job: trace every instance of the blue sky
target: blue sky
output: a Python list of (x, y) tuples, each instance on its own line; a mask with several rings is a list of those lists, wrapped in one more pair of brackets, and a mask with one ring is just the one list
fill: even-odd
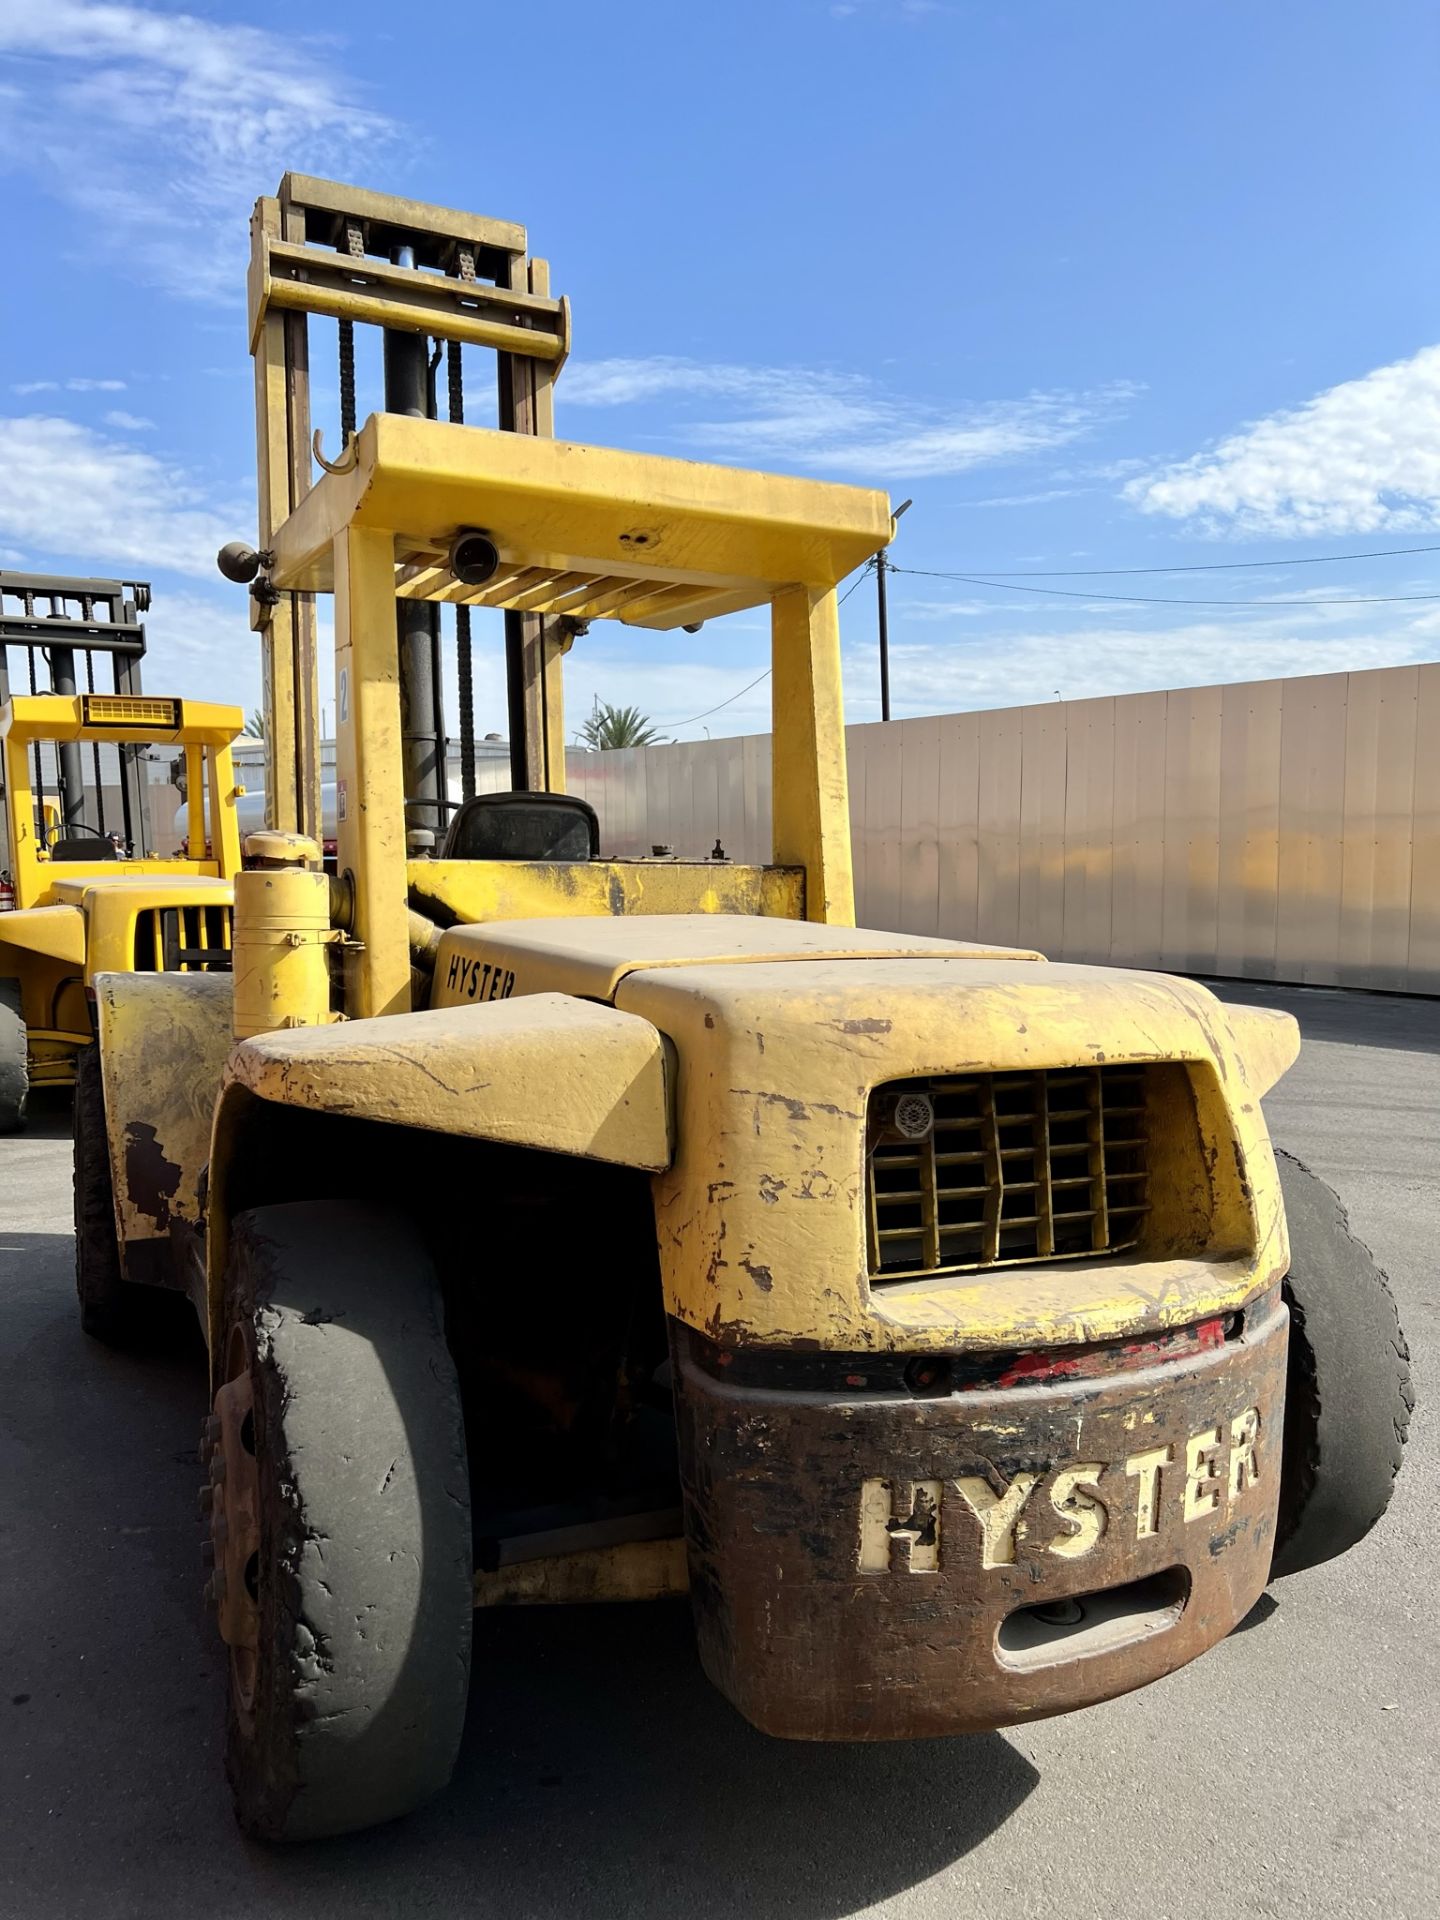
[[(502, 4), (167, 6), (0, 0), (0, 146), (7, 248), (0, 323), (0, 566), (148, 575), (156, 585), (147, 685), (256, 702), (260, 675), (241, 596), (213, 572), (214, 546), (253, 530), (253, 432), (243, 302), (248, 209), (290, 167), (522, 221), (575, 309), (575, 351), (557, 392), (564, 436), (876, 484), (914, 500), (894, 556), (892, 625), (897, 714), (1440, 657), (1440, 597), (1440, 553), (1310, 566), (1313, 557), (1440, 544), (1440, 317), (1434, 199), (1440, 13), (1430, 0), (1265, 0), (1265, 5), (891, 0), (631, 0), (623, 8), (550, 0), (535, 21)], [(570, 655), (571, 718), (599, 697), (640, 704), (682, 738), (768, 726), (768, 686), (732, 697), (765, 666), (766, 636), (755, 616), (668, 637), (598, 623)], [(865, 580), (842, 610), (850, 719), (877, 718), (873, 590)], [(504, 728), (499, 657), (487, 636), (478, 694), (482, 727)], [(1059, 570), (1173, 566), (1273, 560), (1252, 571), (1063, 577)], [(338, 443), (330, 343), (317, 337), (316, 422)], [(1051, 571), (1003, 590), (928, 575)], [(1224, 606), (1137, 604), (1099, 594), (1258, 603)]]

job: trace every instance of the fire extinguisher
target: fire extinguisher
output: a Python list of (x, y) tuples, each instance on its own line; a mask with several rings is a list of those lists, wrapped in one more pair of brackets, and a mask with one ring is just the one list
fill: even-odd
[(16, 896), (13, 882), (8, 871), (0, 871), (0, 912), (15, 910), (16, 904)]

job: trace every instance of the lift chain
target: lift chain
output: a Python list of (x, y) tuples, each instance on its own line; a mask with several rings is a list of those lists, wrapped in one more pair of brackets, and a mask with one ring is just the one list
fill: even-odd
[(341, 440), (342, 454), (354, 438), (356, 430), (354, 335), (353, 322), (342, 319), (339, 323), (339, 363)]
[[(342, 454), (356, 434), (356, 408), (354, 342), (354, 322), (343, 319), (339, 321), (339, 363), (341, 431)], [(346, 248), (350, 257), (361, 258), (364, 253), (364, 232), (357, 222), (347, 221), (345, 225)]]

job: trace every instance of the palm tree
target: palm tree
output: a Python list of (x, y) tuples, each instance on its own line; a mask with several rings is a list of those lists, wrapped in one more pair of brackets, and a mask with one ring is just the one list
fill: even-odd
[(603, 751), (661, 743), (662, 737), (646, 715), (635, 707), (618, 707), (597, 699), (591, 714), (580, 731), (580, 740), (591, 751)]
[(264, 715), (262, 711), (257, 709), (251, 711), (246, 720), (243, 731), (244, 737), (251, 738), (264, 739), (266, 731)]

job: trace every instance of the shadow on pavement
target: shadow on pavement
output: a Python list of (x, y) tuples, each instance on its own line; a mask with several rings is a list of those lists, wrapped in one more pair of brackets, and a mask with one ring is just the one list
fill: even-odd
[(1039, 1783), (1036, 1768), (1001, 1735), (875, 1747), (780, 1744), (750, 1730), (702, 1677), (685, 1604), (479, 1614), (469, 1722), (457, 1776), (448, 1792), (397, 1826), (315, 1846), (273, 1850), (244, 1842), (232, 1824), (223, 1772), (224, 1663), (200, 1598), (197, 1435), (205, 1400), (202, 1347), (177, 1315), (145, 1356), (106, 1352), (79, 1333), (71, 1290), (69, 1235), (0, 1233), (0, 1436), (8, 1493), (0, 1512), (0, 1829), (7, 1895), (28, 1916), (304, 1914), (305, 1920), (425, 1911), (516, 1915), (784, 1915), (837, 1920), (937, 1875), (1003, 1825)]
[(1279, 1609), (1281, 1602), (1268, 1590), (1262, 1593), (1248, 1613), (1233, 1629), (1231, 1637), (1245, 1633), (1263, 1625), (1270, 1620)]
[(32, 1089), (28, 1097), (24, 1130), (26, 1136), (47, 1140), (70, 1139), (72, 1132), (72, 1096), (70, 1087)]
[(1305, 987), (1206, 977), (1203, 982), (1223, 1001), (1292, 1012), (1299, 1022), (1303, 1039), (1363, 1047), (1433, 1053), (1440, 1052), (1440, 999), (1419, 996), (1316, 987)]
[(264, 1871), (270, 1886), (346, 1867), (369, 1889), (399, 1896), (419, 1871), (483, 1888), (497, 1905), (531, 1914), (703, 1915), (784, 1914), (816, 1920), (851, 1914), (940, 1873), (1003, 1824), (1039, 1781), (1037, 1771), (1001, 1736), (874, 1747), (780, 1744), (752, 1731), (719, 1697), (700, 1673), (685, 1603), (657, 1607), (515, 1612), (479, 1617), (470, 1720), (458, 1775), (447, 1795), (402, 1825), (314, 1849), (308, 1858), (269, 1855)]

